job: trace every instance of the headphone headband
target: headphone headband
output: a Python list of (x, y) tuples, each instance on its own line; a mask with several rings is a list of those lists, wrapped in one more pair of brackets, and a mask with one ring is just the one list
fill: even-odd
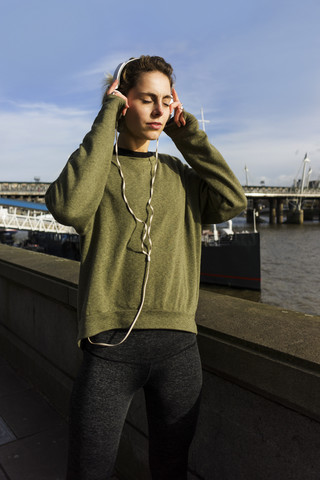
[(121, 74), (126, 65), (131, 62), (138, 59), (137, 57), (135, 58), (133, 57), (128, 60), (124, 62), (119, 64), (116, 69), (113, 75), (113, 82), (117, 79), (119, 83), (118, 84), (116, 88), (117, 90), (120, 84), (120, 80)]

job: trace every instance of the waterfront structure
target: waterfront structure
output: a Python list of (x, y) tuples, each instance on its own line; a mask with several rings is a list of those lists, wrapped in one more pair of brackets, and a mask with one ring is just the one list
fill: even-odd
[[(307, 187), (302, 188), (299, 183), (291, 187), (282, 187), (261, 185), (257, 186), (252, 186), (246, 185), (242, 187), (248, 200), (248, 208), (247, 213), (248, 221), (252, 220), (252, 212), (254, 209), (258, 212), (269, 212), (269, 223), (283, 223), (285, 212), (287, 215), (287, 222), (301, 223), (305, 220), (319, 219), (320, 199), (320, 187), (317, 182), (309, 182)], [(0, 182), (0, 204), (3, 199), (20, 200), (44, 204), (44, 196), (50, 184), (49, 182)]]
[(252, 210), (259, 212), (269, 212), (269, 220), (271, 224), (277, 223), (281, 224), (284, 220), (284, 211), (286, 210), (288, 223), (303, 223), (304, 220), (311, 220), (317, 218), (320, 220), (319, 216), (320, 200), (320, 188), (307, 188), (301, 189), (300, 186), (286, 187), (282, 187), (259, 185), (261, 186), (244, 186), (245, 194), (248, 200), (248, 208), (247, 213), (249, 222), (252, 217)]

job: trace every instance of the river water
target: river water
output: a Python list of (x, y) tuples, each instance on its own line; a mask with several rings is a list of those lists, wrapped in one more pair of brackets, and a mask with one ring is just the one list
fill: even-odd
[[(277, 306), (282, 308), (301, 312), (312, 315), (320, 315), (320, 221), (306, 222), (302, 225), (283, 224), (279, 225), (271, 225), (267, 222), (257, 224), (257, 229), (260, 233), (261, 255), (261, 292), (220, 287), (211, 287), (214, 291)], [(235, 231), (244, 228), (250, 231), (254, 227), (246, 224), (244, 219), (236, 218), (234, 224)]]

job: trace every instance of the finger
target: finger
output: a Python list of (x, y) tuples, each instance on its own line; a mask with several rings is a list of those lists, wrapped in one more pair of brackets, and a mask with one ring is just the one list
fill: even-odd
[(173, 87), (172, 90), (172, 97), (173, 101), (170, 105), (170, 113), (172, 113), (174, 109), (176, 109), (180, 102), (176, 91)]
[(174, 119), (178, 127), (183, 126), (185, 125), (185, 121), (183, 113), (183, 107), (181, 103), (179, 101), (179, 104), (175, 110), (175, 112)]
[(113, 93), (114, 91), (115, 93), (116, 87), (117, 87), (119, 82), (117, 78), (110, 86), (107, 91), (107, 95), (109, 95)]
[(170, 104), (170, 113), (178, 107), (180, 103), (179, 101), (175, 102), (174, 102)]
[(179, 99), (175, 101), (174, 100), (171, 104), (170, 102), (170, 107), (172, 107), (172, 109), (178, 108), (176, 107), (179, 105), (181, 105), (181, 103)]
[(173, 101), (175, 102), (179, 102), (179, 98), (177, 93), (174, 87), (172, 89), (172, 93)]
[(180, 101), (179, 101), (172, 103), (170, 106), (170, 112), (171, 114), (174, 109), (175, 113), (183, 110), (183, 107)]
[(183, 126), (187, 123), (186, 122), (183, 113), (183, 108), (182, 104), (179, 99), (177, 92), (173, 86), (172, 90), (172, 94), (173, 102), (170, 107), (170, 113), (172, 113), (175, 109), (174, 120), (178, 127)]
[(178, 127), (180, 127), (181, 126), (180, 121), (180, 113), (181, 113), (179, 109), (177, 107), (175, 110), (174, 116), (174, 120)]
[(126, 96), (124, 95), (116, 89), (119, 83), (118, 79), (116, 79), (110, 86), (107, 91), (107, 95), (114, 95), (124, 99), (126, 103), (126, 105), (122, 112), (122, 115), (125, 116), (129, 107), (128, 101)]

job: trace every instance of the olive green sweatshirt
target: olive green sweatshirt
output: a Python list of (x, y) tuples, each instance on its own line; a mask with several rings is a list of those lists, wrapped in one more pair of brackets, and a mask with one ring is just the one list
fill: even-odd
[[(73, 226), (80, 235), (81, 245), (81, 262), (78, 297), (79, 334), (77, 340), (114, 328), (128, 329), (134, 318), (140, 303), (145, 270), (146, 256), (141, 253), (141, 236), (142, 224), (136, 222), (127, 207), (122, 196), (122, 182), (114, 153), (114, 138), (116, 126), (125, 102), (117, 96), (109, 96), (79, 148), (71, 156), (57, 180), (49, 188), (46, 195), (46, 202), (49, 210), (59, 223)], [(189, 165), (169, 155), (159, 154), (152, 204), (154, 211), (151, 231), (152, 247), (149, 278), (147, 285), (144, 305), (135, 328), (140, 329), (172, 329), (196, 332), (195, 315), (198, 299), (199, 288), (202, 223), (220, 223), (237, 215), (246, 208), (246, 200), (241, 186), (221, 155), (209, 142), (205, 133), (199, 129), (198, 122), (191, 114), (185, 112), (186, 126), (178, 128), (173, 119), (169, 121), (164, 131), (173, 141)], [(123, 155), (120, 151), (119, 158), (125, 179), (127, 200), (135, 215), (143, 220), (147, 219), (151, 176), (156, 160), (154, 155)]]

